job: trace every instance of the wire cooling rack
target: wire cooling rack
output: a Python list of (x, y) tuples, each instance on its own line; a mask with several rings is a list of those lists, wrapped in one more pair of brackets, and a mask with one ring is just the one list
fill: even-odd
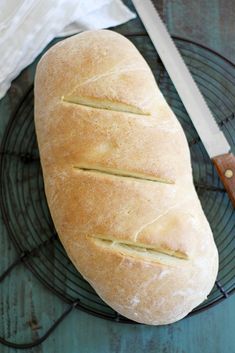
[[(17, 265), (24, 264), (45, 286), (49, 290), (69, 304), (68, 309), (40, 339), (31, 343), (22, 344), (12, 343), (0, 338), (0, 342), (6, 345), (17, 348), (30, 348), (44, 341), (60, 322), (75, 308), (82, 310), (99, 317), (123, 323), (132, 323), (105, 304), (74, 267), (68, 258), (59, 241), (51, 219), (46, 200), (35, 132), (33, 115), (34, 105), (33, 87), (30, 87), (15, 113), (10, 120), (3, 139), (0, 152), (0, 206), (7, 231), (17, 250), (19, 256), (16, 260), (0, 277), (0, 283)], [(218, 278), (214, 287), (207, 300), (194, 310), (190, 315), (197, 313), (217, 303), (226, 298), (235, 291), (235, 213), (224, 189), (196, 131), (161, 61), (157, 57), (157, 64), (149, 62), (160, 88), (182, 125), (190, 147), (193, 170), (194, 182), (205, 213), (211, 226), (220, 255), (220, 264)], [(234, 150), (235, 144), (235, 66), (225, 58), (211, 50), (200, 45), (177, 37), (173, 37), (190, 70), (201, 90), (219, 125), (224, 132)], [(135, 36), (132, 41), (139, 41)]]

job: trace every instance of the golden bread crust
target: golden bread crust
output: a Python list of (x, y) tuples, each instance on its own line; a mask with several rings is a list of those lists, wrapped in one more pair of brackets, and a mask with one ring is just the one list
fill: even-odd
[(54, 223), (60, 238), (70, 258), (81, 273), (107, 303), (123, 315), (138, 322), (155, 325), (171, 323), (185, 316), (206, 298), (214, 283), (218, 269), (218, 255), (211, 231), (202, 209), (193, 185), (189, 150), (183, 130), (162, 95), (147, 64), (132, 43), (119, 34), (109, 31), (90, 31), (74, 36), (59, 43), (49, 50), (38, 64), (35, 83), (35, 122), (47, 198)]

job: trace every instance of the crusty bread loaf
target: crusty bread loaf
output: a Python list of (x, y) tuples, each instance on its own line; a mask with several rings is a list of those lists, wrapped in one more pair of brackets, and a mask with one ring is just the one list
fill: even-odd
[(110, 31), (92, 31), (80, 34), (58, 43), (45, 54), (38, 65), (35, 83), (35, 122), (48, 204), (61, 241), (74, 264), (105, 302), (125, 316), (138, 322), (156, 325), (171, 323), (182, 318), (205, 299), (213, 286), (218, 268), (218, 256), (212, 233), (203, 212), (193, 185), (189, 148), (182, 129), (158, 88), (148, 65), (130, 41), (118, 34)]

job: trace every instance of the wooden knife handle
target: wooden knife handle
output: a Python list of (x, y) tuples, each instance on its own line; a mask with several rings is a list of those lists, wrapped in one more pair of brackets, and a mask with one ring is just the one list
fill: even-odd
[(234, 207), (235, 209), (235, 157), (232, 153), (228, 153), (226, 154), (220, 155), (212, 159), (213, 162), (217, 170), (219, 176), (231, 200)]

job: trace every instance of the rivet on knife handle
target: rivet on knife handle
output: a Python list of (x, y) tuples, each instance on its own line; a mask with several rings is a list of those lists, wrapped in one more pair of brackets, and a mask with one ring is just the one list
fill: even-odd
[(213, 158), (212, 160), (216, 168), (220, 178), (231, 200), (234, 207), (235, 207), (235, 157), (232, 153), (228, 153), (226, 154), (220, 155)]

